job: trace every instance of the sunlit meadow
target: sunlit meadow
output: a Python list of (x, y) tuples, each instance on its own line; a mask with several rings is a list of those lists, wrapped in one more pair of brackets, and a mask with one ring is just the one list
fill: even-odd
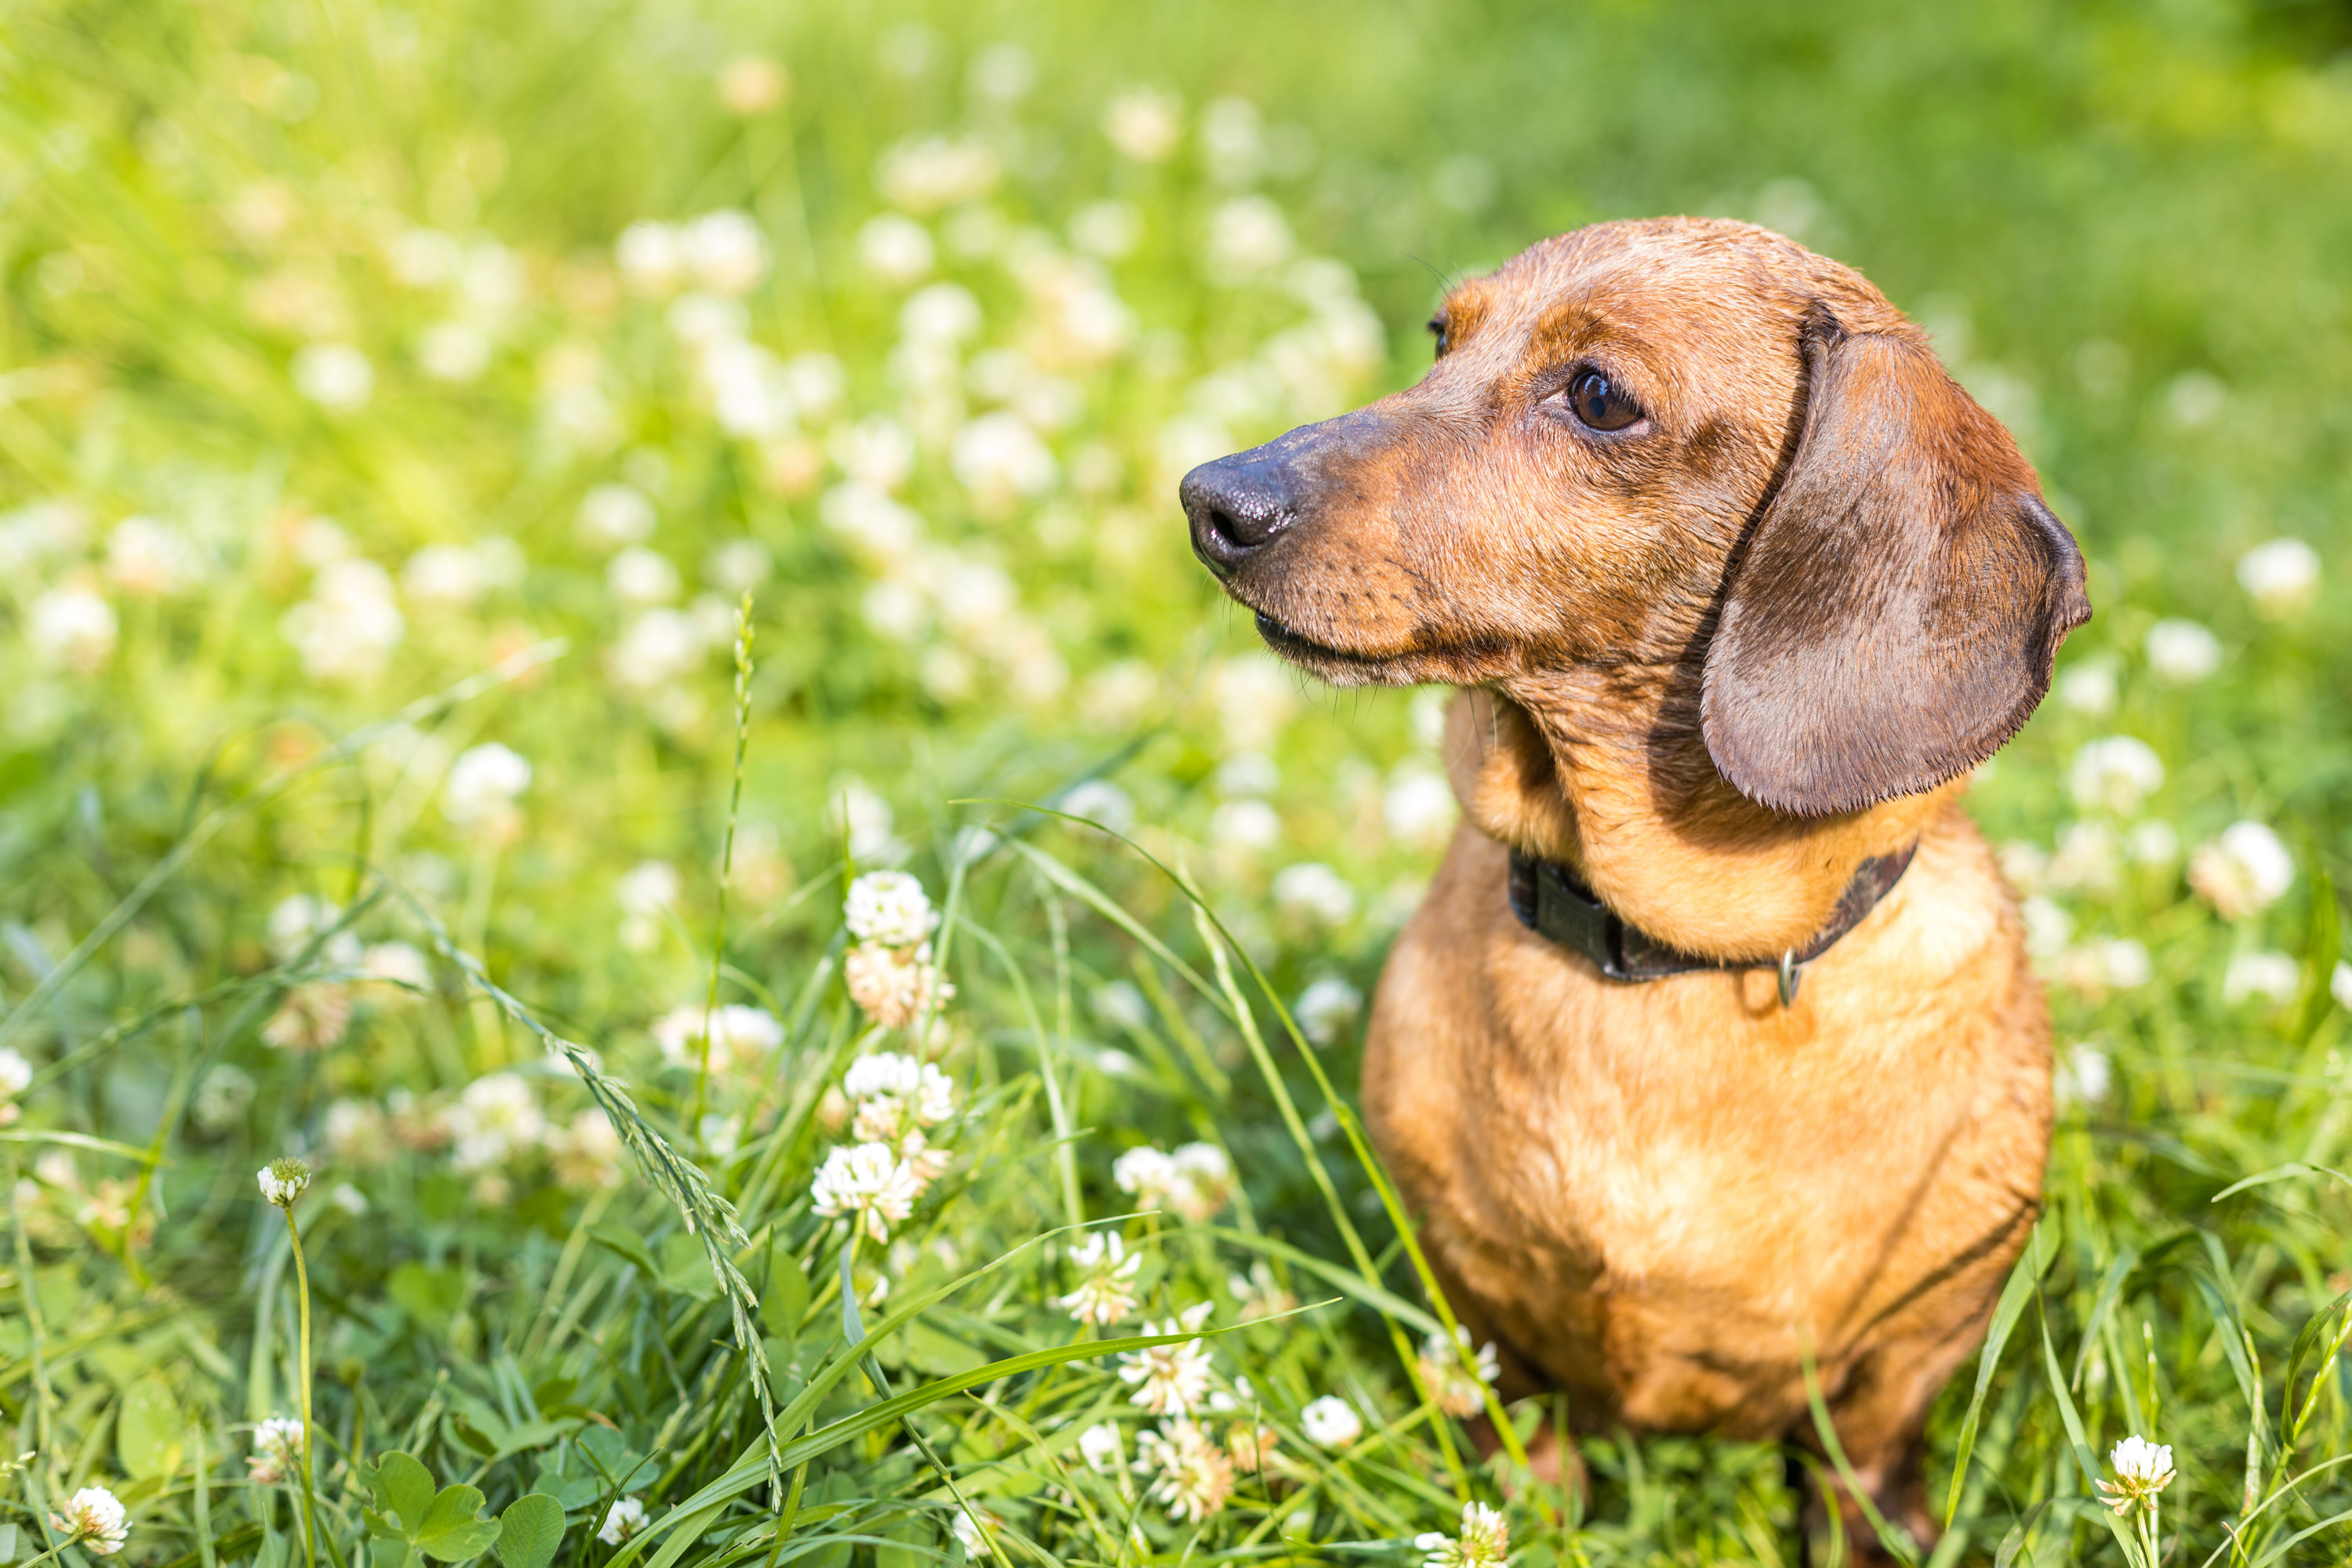
[(1765, 221), (1870, 270), (2020, 437), (2091, 555), (2097, 619), (2070, 644), (2052, 701), (1972, 797), (2021, 896), (2062, 1040), (2049, 1215), (1929, 1433), (1937, 1542), (1883, 1532), (1912, 1562), (2338, 1563), (2352, 1547), (2344, 965), (2333, 885), (2347, 856), (2345, 297), (2352, 28), (2290, 5), (1878, 17), (1873, 8), (1397, 9), (793, 8), (661, 4), (111, 6), (57, 0), (0, 23), (0, 1145), (11, 1202), (0, 1277), (0, 1561), (551, 1568), (1367, 1561), (1397, 1568), (1794, 1561), (1835, 1448), (1586, 1431), (1580, 1490), (1538, 1480), (1517, 1459), (1549, 1405), (1499, 1406), (1486, 1348), (1458, 1341), (1351, 1111), (1364, 1001), (1455, 819), (1433, 750), (1444, 692), (1327, 694), (1277, 666), (1191, 563), (1172, 492), (1186, 468), (1411, 380), (1442, 282), (1592, 216), (1701, 210)]

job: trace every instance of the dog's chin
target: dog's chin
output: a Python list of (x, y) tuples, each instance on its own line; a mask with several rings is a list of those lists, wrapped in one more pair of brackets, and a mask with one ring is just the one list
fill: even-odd
[(1381, 653), (1354, 650), (1315, 640), (1265, 612), (1254, 609), (1257, 633), (1272, 650), (1329, 684), (1345, 687), (1377, 685), (1410, 686), (1429, 683), (1467, 684), (1487, 678), (1484, 667), (1493, 661), (1484, 656), (1493, 650), (1423, 648)]
[(1309, 638), (1262, 610), (1255, 612), (1255, 629), (1270, 649), (1335, 685), (1393, 684), (1395, 679), (1387, 673), (1391, 659), (1344, 649)]

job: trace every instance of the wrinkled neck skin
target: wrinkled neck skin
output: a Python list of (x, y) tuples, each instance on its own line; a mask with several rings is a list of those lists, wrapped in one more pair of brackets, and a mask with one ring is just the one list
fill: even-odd
[(1696, 957), (1763, 962), (1810, 941), (1822, 927), (1864, 859), (1906, 848), (1963, 787), (1960, 782), (1846, 815), (1801, 818), (1769, 810), (1742, 795), (1714, 768), (1697, 722), (1698, 665), (1690, 656), (1664, 657), (1522, 672), (1461, 693), (1450, 710), (1444, 749), (1450, 778), (1470, 824), (1507, 846), (1574, 868), (1607, 906), (1632, 927)]

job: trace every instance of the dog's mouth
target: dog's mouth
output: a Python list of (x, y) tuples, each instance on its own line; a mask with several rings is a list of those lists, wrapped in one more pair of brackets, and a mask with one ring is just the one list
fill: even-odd
[(1360, 654), (1319, 642), (1300, 633), (1264, 611), (1255, 610), (1255, 628), (1265, 642), (1275, 651), (1307, 663), (1341, 663), (1368, 669), (1389, 663), (1388, 658)]
[(1475, 642), (1442, 646), (1433, 644), (1380, 653), (1356, 651), (1318, 641), (1253, 605), (1257, 633), (1272, 650), (1322, 679), (1339, 686), (1410, 685), (1432, 682), (1465, 685), (1494, 679), (1517, 663), (1507, 644)]

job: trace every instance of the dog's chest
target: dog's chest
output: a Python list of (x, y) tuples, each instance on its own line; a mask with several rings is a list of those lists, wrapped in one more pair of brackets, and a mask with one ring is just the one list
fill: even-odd
[(1567, 1382), (1605, 1364), (1613, 1393), (1630, 1405), (1647, 1384), (1664, 1412), (1739, 1398), (1703, 1369), (1726, 1360), (1780, 1359), (1801, 1324), (1826, 1336), (1916, 1286), (2037, 1188), (2046, 1105), (2046, 1048), (2004, 922), (1967, 903), (1916, 921), (1918, 932), (1819, 967), (1793, 1010), (1780, 1009), (1771, 975), (1696, 975), (1648, 984), (1611, 984), (1494, 918), (1476, 879), (1441, 877), (1430, 908), (1401, 942), (1378, 1002), (1364, 1090), (1376, 1134), (1442, 1259), (1493, 1330)]

